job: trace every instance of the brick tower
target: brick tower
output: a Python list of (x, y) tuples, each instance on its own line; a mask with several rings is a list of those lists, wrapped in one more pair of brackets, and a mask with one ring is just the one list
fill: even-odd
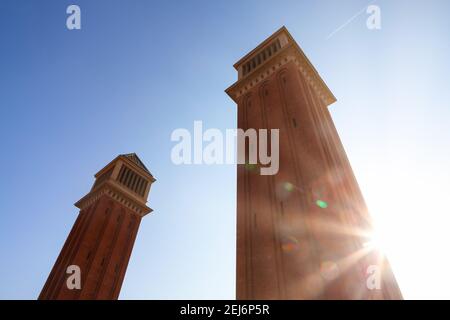
[(363, 198), (327, 107), (337, 101), (303, 52), (286, 29), (284, 26), (234, 65), (238, 73), (238, 81), (225, 91), (238, 104), (238, 129), (280, 129), (280, 165), (278, 173), (272, 176), (259, 175), (259, 171), (250, 166), (238, 165), (237, 204), (237, 299), (402, 299), (401, 293), (387, 261), (379, 251), (370, 243), (371, 221)]
[[(151, 184), (156, 180), (135, 153), (118, 156), (95, 175), (96, 180), (90, 192), (75, 204), (80, 210), (79, 214), (73, 227), (40, 294), (39, 299), (117, 299), (120, 291), (141, 219), (145, 215), (152, 211), (146, 204)], [(81, 274), (81, 288), (68, 288), (68, 278), (71, 274), (68, 270), (68, 266), (78, 266)]]

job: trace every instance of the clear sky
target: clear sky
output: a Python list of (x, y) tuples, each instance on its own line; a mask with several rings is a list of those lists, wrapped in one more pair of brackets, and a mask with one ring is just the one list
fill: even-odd
[[(136, 152), (158, 180), (150, 192), (149, 204), (155, 211), (143, 219), (120, 297), (144, 299), (234, 299), (236, 170), (232, 165), (212, 166), (175, 166), (170, 160), (171, 132), (178, 128), (192, 129), (194, 120), (202, 120), (206, 128), (234, 128), (236, 124), (236, 106), (224, 92), (237, 78), (233, 63), (283, 25), (287, 27), (338, 99), (330, 109), (356, 176), (377, 224), (380, 242), (387, 253), (406, 298), (450, 298), (449, 208), (450, 154), (450, 46), (450, 2), (445, 0), (381, 0), (374, 2), (381, 7), (381, 30), (368, 30), (364, 8), (371, 2), (362, 0), (328, 1), (240, 1), (222, 0), (158, 1), (66, 0), (50, 1), (0, 0), (0, 127), (2, 155), (0, 159), (0, 298), (36, 299), (78, 213), (73, 204), (89, 191), (95, 173), (120, 153)], [(82, 30), (69, 31), (66, 27), (66, 7), (73, 2), (82, 8)]]

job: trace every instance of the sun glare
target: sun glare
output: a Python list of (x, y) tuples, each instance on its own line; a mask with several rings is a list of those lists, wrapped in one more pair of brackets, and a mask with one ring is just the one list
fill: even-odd
[[(431, 174), (427, 177), (420, 176), (418, 170), (407, 170), (404, 165), (397, 164), (391, 168), (401, 168), (401, 171), (382, 174), (373, 173), (361, 180), (361, 185), (374, 226), (374, 232), (365, 246), (380, 250), (388, 259), (405, 299), (439, 298), (446, 295), (445, 288), (437, 290), (435, 284), (447, 281), (446, 276), (439, 272), (435, 272), (431, 270), (441, 270), (450, 264), (445, 254), (445, 242), (448, 237), (446, 229), (449, 219), (441, 202), (434, 199), (444, 199), (446, 187), (440, 185), (437, 177), (433, 181), (429, 181)], [(414, 176), (409, 172), (415, 172)]]

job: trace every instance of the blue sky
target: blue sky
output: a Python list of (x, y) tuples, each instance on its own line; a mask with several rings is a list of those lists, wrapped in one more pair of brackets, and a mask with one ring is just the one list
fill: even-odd
[[(155, 211), (142, 221), (121, 294), (121, 299), (223, 299), (234, 299), (235, 255), (235, 168), (231, 166), (175, 166), (170, 160), (170, 133), (177, 128), (192, 129), (194, 120), (202, 120), (205, 128), (235, 128), (237, 108), (224, 92), (237, 78), (233, 63), (283, 25), (287, 27), (338, 99), (330, 109), (360, 185), (378, 226), (380, 236), (406, 298), (450, 298), (446, 288), (450, 285), (448, 243), (450, 244), (448, 196), (450, 149), (449, 71), (450, 3), (444, 0), (381, 0), (374, 2), (381, 7), (382, 29), (376, 31), (366, 28), (367, 13), (363, 12), (332, 36), (328, 36), (371, 2), (360, 0), (336, 1), (199, 1), (111, 1), (95, 0), (49, 1), (1, 0), (0, 5), (0, 120), (2, 177), (0, 183), (0, 299), (36, 299), (77, 215), (74, 203), (89, 191), (95, 173), (120, 153), (136, 152), (158, 180), (150, 192), (149, 205)], [(82, 30), (69, 31), (66, 27), (66, 7), (73, 3), (82, 7)]]

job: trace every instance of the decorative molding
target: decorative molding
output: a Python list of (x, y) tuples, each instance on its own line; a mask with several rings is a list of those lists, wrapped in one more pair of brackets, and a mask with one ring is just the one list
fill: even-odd
[(109, 197), (132, 211), (138, 215), (138, 216), (142, 217), (151, 212), (153, 210), (144, 204), (138, 202), (127, 195), (119, 189), (119, 188), (109, 181), (105, 181), (104, 183), (78, 201), (75, 206), (82, 210), (88, 207), (97, 201), (98, 201), (101, 196), (105, 195)]
[(234, 84), (226, 90), (227, 94), (236, 102), (243, 95), (244, 95), (254, 87), (262, 82), (287, 64), (293, 62), (316, 93), (326, 106), (330, 105), (336, 101), (336, 99), (330, 91), (316, 71), (312, 69), (309, 62), (302, 56), (301, 52), (298, 52), (293, 44), (290, 44), (281, 49), (279, 53), (261, 65), (246, 76)]
[[(283, 26), (272, 35), (234, 64), (235, 69), (238, 71), (238, 81), (224, 91), (237, 103), (239, 98), (288, 63), (293, 62), (298, 68), (306, 80), (326, 106), (330, 105), (336, 101), (335, 97), (297, 43), (290, 34), (288, 30)], [(278, 39), (282, 47), (268, 58), (264, 55), (261, 64), (258, 60), (259, 65), (244, 75), (242, 71), (243, 66), (266, 50), (266, 47)]]

